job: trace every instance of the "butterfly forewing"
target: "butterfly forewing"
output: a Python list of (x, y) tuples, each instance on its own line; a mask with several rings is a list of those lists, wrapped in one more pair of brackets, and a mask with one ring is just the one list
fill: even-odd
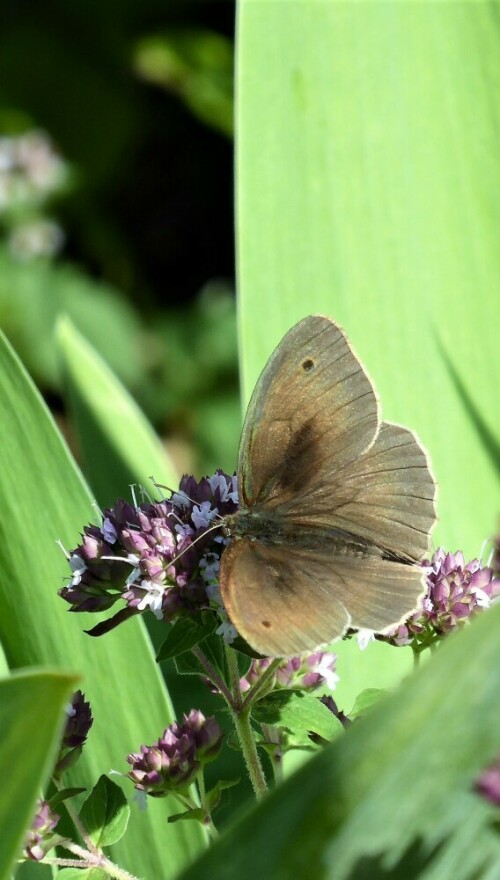
[(379, 422), (378, 402), (371, 382), (350, 347), (342, 331), (329, 319), (319, 316), (311, 316), (300, 322), (287, 333), (269, 360), (257, 383), (246, 416), (240, 445), (238, 475), (242, 503), (248, 505), (264, 501), (278, 505), (307, 489), (308, 485), (326, 480), (333, 470), (356, 458), (374, 442)]

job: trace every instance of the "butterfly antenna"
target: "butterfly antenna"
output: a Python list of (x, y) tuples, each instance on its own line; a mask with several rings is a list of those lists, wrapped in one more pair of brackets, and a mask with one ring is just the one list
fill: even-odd
[[(174, 564), (179, 559), (189, 550), (204, 537), (211, 532), (216, 531), (220, 528), (220, 523), (215, 524), (217, 525), (212, 525), (194, 539), (191, 544), (186, 547), (176, 556), (170, 561), (170, 565)], [(221, 520), (224, 518), (217, 514), (216, 517)]]
[(198, 505), (200, 502), (193, 499), (183, 490), (178, 489), (174, 489), (164, 484), (157, 483), (152, 476), (150, 478), (155, 488), (165, 489), (171, 493), (171, 495), (178, 494), (182, 495), (190, 502), (194, 505)]

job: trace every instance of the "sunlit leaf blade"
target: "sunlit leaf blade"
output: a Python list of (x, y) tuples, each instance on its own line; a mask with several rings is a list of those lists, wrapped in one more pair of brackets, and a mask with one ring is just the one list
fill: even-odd
[(256, 721), (278, 727), (283, 727), (301, 737), (301, 741), (310, 747), (309, 733), (317, 734), (326, 740), (332, 740), (342, 729), (340, 722), (316, 696), (299, 691), (290, 690), (282, 688), (264, 697), (257, 702), (252, 714)]
[(84, 803), (80, 812), (80, 818), (95, 845), (101, 847), (106, 847), (120, 839), (125, 833), (130, 816), (130, 809), (127, 804), (122, 789), (107, 776), (103, 774), (99, 779), (87, 799)]
[(499, 384), (498, 329), (500, 322), (500, 220), (495, 195), (500, 185), (498, 108), (491, 94), (500, 72), (500, 21), (495, 3), (258, 3), (241, 0), (238, 30), (237, 184), (240, 317), (244, 389), (247, 400), (260, 368), (287, 327), (311, 311), (330, 314), (343, 326), (379, 388), (385, 417), (416, 429), (430, 451), (440, 490), (440, 524), (434, 540), (475, 556), (498, 525), (498, 467), (450, 372), (445, 355), (498, 449), (497, 397)]
[(64, 723), (64, 706), (77, 686), (77, 677), (61, 673), (40, 670), (14, 674), (11, 678), (0, 680), (0, 776), (2, 780), (0, 799), (0, 880), (8, 880), (16, 858), (20, 856), (22, 846), (35, 811), (36, 802), (42, 788), (46, 783), (57, 755), (60, 734)]
[[(251, 879), (258, 875), (283, 880), (306, 876), (312, 880), (341, 880), (358, 876), (385, 877), (384, 871), (405, 857), (410, 869), (393, 875), (427, 880), (452, 876), (458, 880), (479, 878), (484, 866), (500, 865), (500, 836), (488, 825), (496, 814), (471, 790), (476, 775), (500, 749), (500, 644), (498, 637), (500, 606), (480, 616), (462, 632), (450, 637), (425, 667), (414, 674), (396, 694), (376, 706), (300, 770), (242, 820), (181, 877), (186, 880), (202, 876), (206, 880)], [(463, 827), (470, 819), (479, 845), (472, 854), (470, 834), (463, 835)], [(436, 866), (451, 862), (455, 871), (439, 873)]]
[[(172, 718), (172, 710), (141, 621), (132, 620), (100, 639), (91, 639), (82, 631), (97, 622), (97, 615), (71, 615), (56, 594), (68, 572), (68, 565), (55, 541), (59, 538), (68, 549), (77, 544), (82, 525), (97, 518), (89, 493), (48, 412), (15, 355), (4, 340), (0, 347), (0, 449), (0, 495), (3, 504), (0, 525), (0, 635), (10, 667), (16, 667), (43, 663), (75, 671), (82, 676), (81, 688), (90, 702), (95, 720), (80, 762), (70, 774), (66, 784), (92, 786), (102, 772), (112, 769), (127, 771), (126, 755), (144, 742), (153, 742)], [(145, 876), (169, 878), (200, 848), (203, 830), (183, 823), (167, 830), (163, 804), (154, 803), (146, 815), (134, 809), (127, 836), (110, 850), (114, 859), (133, 873)]]
[(75, 328), (67, 318), (58, 325), (58, 339), (63, 358), (65, 377), (79, 438), (86, 474), (101, 506), (112, 504), (119, 497), (128, 497), (130, 483), (138, 483), (150, 491), (154, 490), (151, 477), (176, 489), (178, 479), (175, 470), (152, 428), (128, 392), (94, 349)]

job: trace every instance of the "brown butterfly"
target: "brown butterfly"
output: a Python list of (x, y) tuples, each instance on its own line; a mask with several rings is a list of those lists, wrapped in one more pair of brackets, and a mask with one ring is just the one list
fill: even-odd
[(309, 315), (287, 333), (270, 358), (257, 383), (248, 408), (241, 437), (238, 464), (240, 510), (224, 520), (225, 530), (233, 539), (222, 555), (220, 577), (223, 601), (233, 625), (254, 649), (266, 656), (292, 656), (341, 637), (349, 627), (370, 629), (378, 633), (388, 632), (413, 613), (424, 590), (424, 577), (419, 562), (429, 550), (430, 533), (434, 524), (436, 487), (426, 452), (412, 431), (381, 420), (376, 390), (340, 328), (327, 317)]

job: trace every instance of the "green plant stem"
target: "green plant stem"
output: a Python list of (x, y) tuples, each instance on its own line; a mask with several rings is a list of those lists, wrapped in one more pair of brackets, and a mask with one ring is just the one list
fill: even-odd
[(237, 652), (230, 647), (229, 645), (225, 644), (225, 653), (229, 676), (229, 686), (231, 693), (232, 701), (232, 705), (235, 710), (240, 710), (242, 703), (242, 698), (240, 684), (240, 675), (237, 658)]
[(247, 769), (256, 796), (259, 800), (267, 791), (267, 785), (258, 753), (253, 731), (250, 722), (250, 710), (240, 711), (232, 711), (233, 720)]
[(198, 660), (203, 667), (209, 679), (220, 692), (223, 696), (230, 707), (232, 707), (232, 695), (216, 669), (203, 652), (197, 645), (191, 649), (193, 654)]
[(198, 775), (197, 780), (199, 792), (201, 806), (205, 813), (205, 826), (209, 832), (210, 836), (214, 839), (218, 836), (218, 832), (213, 822), (210, 811), (208, 807), (206, 795), (206, 789), (203, 769), (201, 769)]
[[(66, 800), (64, 805), (76, 830), (77, 830), (85, 844), (89, 852), (96, 856), (100, 855), (100, 850), (95, 845), (83, 824), (77, 811), (70, 801)], [(53, 784), (58, 791), (61, 791), (63, 787), (59, 779), (53, 776)]]
[(103, 868), (109, 876), (117, 880), (140, 880), (136, 876), (131, 874), (113, 863), (100, 851), (96, 853), (87, 851), (68, 840), (63, 840), (62, 844), (67, 849), (79, 857), (78, 859), (68, 859), (53, 857), (47, 858), (43, 860), (45, 864), (54, 865), (63, 867), (92, 868)]
[(232, 700), (229, 706), (247, 769), (256, 797), (260, 799), (267, 791), (267, 785), (258, 753), (254, 735), (250, 720), (250, 707), (243, 708), (239, 681), (240, 681), (236, 652), (226, 645), (226, 655), (232, 695)]
[(262, 733), (264, 738), (267, 743), (276, 745), (274, 749), (270, 750), (269, 754), (275, 781), (277, 783), (281, 782), (283, 778), (283, 754), (281, 748), (281, 734), (280, 730), (272, 725), (261, 724)]

